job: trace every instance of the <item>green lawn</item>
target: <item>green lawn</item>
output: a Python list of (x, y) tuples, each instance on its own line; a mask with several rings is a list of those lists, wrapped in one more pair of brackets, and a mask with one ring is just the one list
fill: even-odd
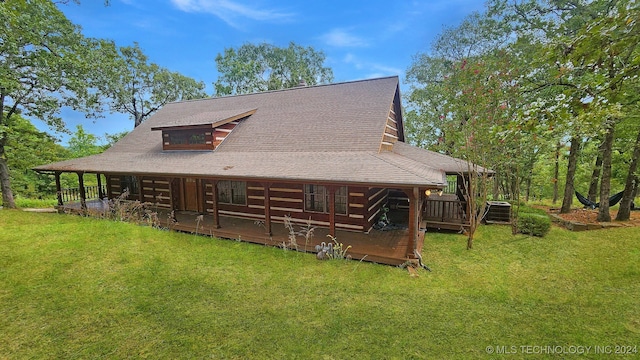
[[(554, 227), (546, 238), (512, 236), (507, 226), (481, 226), (472, 251), (465, 250), (465, 239), (461, 235), (428, 233), (423, 257), (434, 272), (420, 271), (420, 278), (411, 278), (405, 269), (354, 261), (317, 261), (312, 255), (232, 241), (161, 231), (129, 224), (64, 215), (0, 210), (0, 358), (151, 358), (269, 358), (332, 359), (357, 358), (488, 358), (486, 346), (537, 346), (604, 346), (627, 345), (640, 347), (640, 228), (624, 228), (574, 233)], [(498, 358), (524, 358), (521, 353), (514, 355), (492, 355)], [(527, 353), (526, 359), (545, 356)], [(592, 348), (588, 357), (599, 358)]]

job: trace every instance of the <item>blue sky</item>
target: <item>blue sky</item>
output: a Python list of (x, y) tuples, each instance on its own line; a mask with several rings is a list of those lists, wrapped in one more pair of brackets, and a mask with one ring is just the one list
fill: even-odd
[[(475, 0), (453, 0), (393, 1), (371, 0), (362, 1), (222, 0), (112, 0), (106, 8), (102, 0), (83, 0), (80, 5), (72, 4), (58, 6), (72, 22), (81, 26), (86, 36), (112, 39), (119, 46), (128, 46), (137, 41), (151, 62), (206, 83), (208, 94), (213, 92), (212, 84), (217, 78), (215, 56), (226, 48), (236, 48), (247, 42), (256, 43), (265, 42), (284, 47), (292, 41), (302, 46), (310, 46), (325, 53), (327, 66), (333, 68), (335, 82), (394, 75), (398, 75), (402, 82), (415, 54), (429, 50), (430, 44), (445, 25), (456, 26), (466, 15), (483, 9), (483, 2)], [(105, 118), (95, 120), (85, 119), (83, 115), (65, 110), (62, 115), (69, 129), (74, 130), (77, 124), (82, 124), (86, 131), (100, 135), (133, 129), (133, 121), (121, 114), (105, 114)], [(64, 143), (69, 136), (58, 134)]]

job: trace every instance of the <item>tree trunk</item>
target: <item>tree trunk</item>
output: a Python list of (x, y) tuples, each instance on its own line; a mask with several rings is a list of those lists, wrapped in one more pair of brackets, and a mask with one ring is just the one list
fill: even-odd
[(573, 198), (574, 196), (574, 179), (577, 165), (577, 161), (581, 139), (577, 136), (573, 136), (571, 140), (570, 151), (568, 159), (568, 163), (566, 179), (563, 199), (562, 206), (560, 212), (564, 214), (570, 212)]
[(590, 185), (588, 192), (587, 197), (590, 201), (596, 202), (596, 198), (601, 171), (602, 165), (602, 155), (604, 142), (598, 147), (598, 153), (596, 159), (595, 166), (592, 173)]
[(516, 189), (518, 188), (517, 181), (518, 181), (516, 173), (518, 172), (514, 171), (513, 172), (510, 176), (510, 198), (514, 200), (516, 199)]
[(3, 146), (0, 146), (0, 189), (2, 192), (2, 206), (6, 208), (16, 208), (15, 202), (13, 196), (10, 183), (10, 174), (5, 155)]
[(636, 172), (638, 164), (638, 160), (640, 157), (640, 132), (639, 130), (634, 147), (632, 159), (630, 164), (627, 177), (622, 200), (621, 201), (619, 210), (615, 220), (618, 221), (625, 221), (630, 219), (630, 205), (634, 198), (634, 194), (637, 187), (635, 172)]
[(613, 145), (615, 124), (612, 121), (607, 127), (605, 135), (605, 139), (602, 146), (602, 175), (600, 187), (600, 201), (599, 212), (597, 217), (597, 221), (602, 222), (610, 222), (611, 218), (609, 210), (609, 201), (610, 191), (612, 151)]
[(138, 114), (137, 111), (134, 115), (134, 128), (138, 127), (143, 121), (143, 118), (141, 114)]
[(555, 205), (558, 199), (559, 193), (559, 164), (560, 152), (562, 145), (561, 143), (558, 143), (556, 147), (555, 155), (554, 174), (553, 183), (554, 181), (553, 188), (553, 197), (552, 204), (554, 204)]
[[(0, 190), (2, 193), (2, 201), (1, 205), (6, 208), (16, 208), (16, 207), (11, 188), (10, 173), (5, 152), (6, 138), (6, 134), (4, 131), (0, 133)], [(5, 88), (0, 86), (0, 129), (6, 125), (6, 121), (11, 115), (13, 111), (9, 111), (9, 113), (5, 115), (4, 101), (5, 103)]]

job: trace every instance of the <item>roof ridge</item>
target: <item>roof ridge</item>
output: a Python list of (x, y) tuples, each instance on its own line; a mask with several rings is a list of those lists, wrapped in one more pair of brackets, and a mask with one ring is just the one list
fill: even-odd
[(345, 81), (333, 83), (326, 83), (307, 86), (298, 86), (289, 88), (270, 90), (244, 94), (237, 94), (227, 95), (216, 97), (211, 97), (198, 99), (194, 99), (175, 101), (167, 103), (166, 105), (210, 100), (217, 99), (239, 97), (249, 96), (253, 95), (262, 94), (282, 92), (306, 89), (311, 89), (329, 86), (352, 84), (362, 82), (375, 81), (394, 78), (397, 78), (399, 83), (399, 75), (392, 75), (390, 76), (381, 77), (375, 78), (369, 78), (354, 80)]

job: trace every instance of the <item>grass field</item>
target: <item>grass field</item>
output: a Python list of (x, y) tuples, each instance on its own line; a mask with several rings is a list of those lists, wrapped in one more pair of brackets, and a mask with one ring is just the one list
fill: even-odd
[[(421, 271), (419, 278), (411, 278), (405, 269), (354, 261), (317, 261), (312, 255), (232, 241), (161, 231), (129, 224), (64, 215), (0, 210), (0, 358), (21, 359), (149, 358), (154, 359), (197, 358), (298, 358), (302, 359), (387, 358), (489, 358), (486, 348), (516, 350), (516, 355), (489, 354), (496, 358), (543, 358), (547, 355), (520, 346), (565, 346), (565, 351), (578, 351), (570, 346), (627, 346), (640, 346), (640, 228), (622, 228), (574, 233), (554, 227), (546, 238), (512, 236), (507, 226), (481, 226), (472, 251), (465, 250), (465, 238), (455, 234), (428, 233), (423, 257), (433, 272)], [(583, 357), (600, 358), (592, 347)]]

